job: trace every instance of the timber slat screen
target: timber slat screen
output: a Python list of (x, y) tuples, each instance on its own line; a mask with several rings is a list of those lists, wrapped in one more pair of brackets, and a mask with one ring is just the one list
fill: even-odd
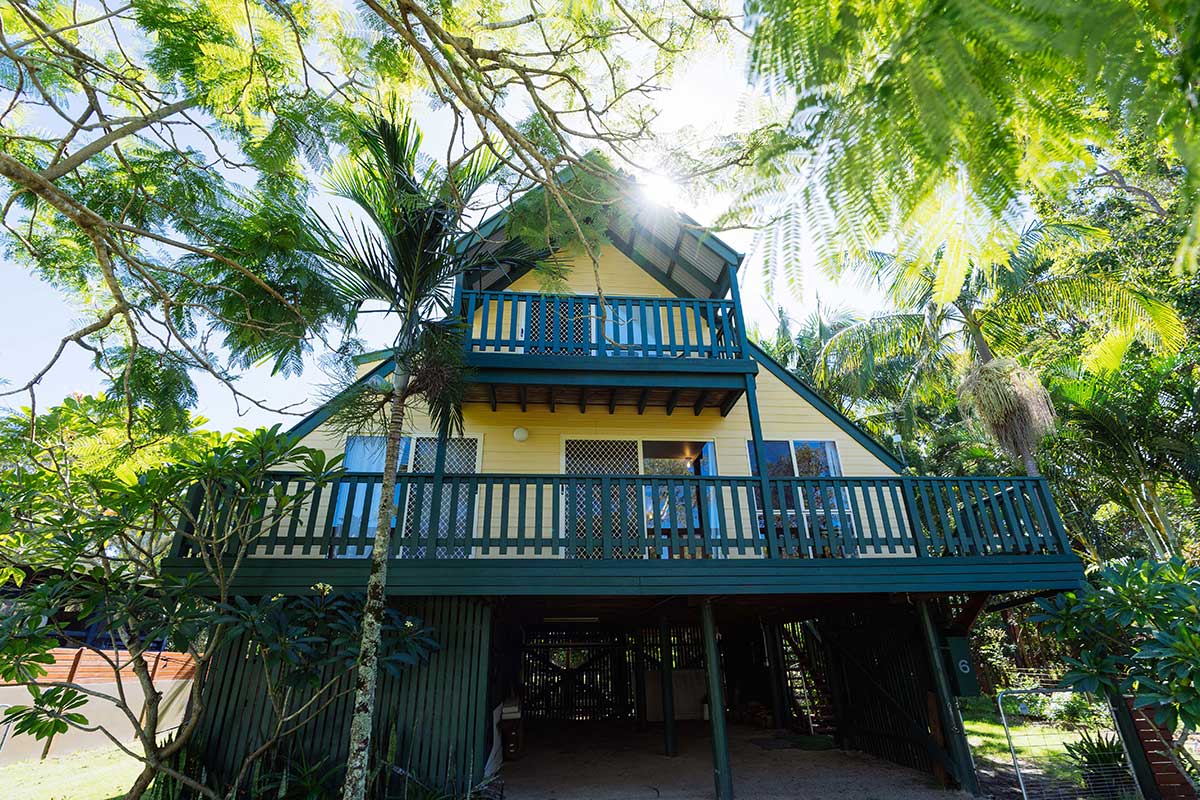
[[(446, 560), (487, 557), (613, 560), (621, 559), (804, 558), (933, 558), (1070, 554), (1070, 548), (1044, 478), (777, 478), (627, 475), (504, 475), (411, 473), (398, 475), (393, 508), (392, 558)], [(319, 558), (362, 558), (369, 555), (375, 532), (381, 475), (348, 472), (314, 492), (283, 519), (266, 514), (272, 523), (245, 523), (254, 542), (252, 555)], [(273, 491), (286, 496), (312, 489), (301, 478), (278, 473)], [(232, 503), (239, 514), (264, 516), (265, 508)], [(181, 525), (180, 556), (189, 556), (188, 525)]]
[(733, 300), (607, 296), (559, 295), (525, 292), (463, 291), (461, 300), (465, 319), (473, 321), (466, 343), (467, 352), (607, 358), (649, 357), (677, 359), (742, 359), (744, 354)]
[[(486, 604), (464, 598), (411, 598), (401, 610), (416, 616), (433, 629), (439, 646), (423, 664), (395, 673), (381, 669), (379, 674), (374, 735), (380, 756), (387, 753), (393, 764), (427, 785), (447, 789), (450, 796), (459, 797), (482, 779), (487, 755), (484, 747), (490, 715), (484, 702), (491, 646), (491, 610)], [(268, 693), (269, 679), (261, 657), (247, 637), (226, 640), (210, 662), (203, 690), (204, 703), (194, 741), (202, 743), (206, 767), (217, 786), (229, 783), (245, 756), (265, 742), (280, 719)], [(288, 760), (335, 773), (342, 769), (348, 743), (355, 682), (355, 672), (327, 667), (309, 683), (302, 683), (284, 702), (298, 728), (281, 755)], [(311, 713), (303, 711), (314, 697)]]

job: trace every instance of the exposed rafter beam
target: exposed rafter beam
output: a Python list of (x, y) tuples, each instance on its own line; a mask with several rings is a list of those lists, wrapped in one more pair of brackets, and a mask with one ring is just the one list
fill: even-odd
[(497, 395), (495, 384), (489, 384), (488, 388), (489, 401), (492, 412), (496, 412), (498, 406)]
[(640, 416), (644, 413), (647, 403), (649, 395), (649, 388), (642, 388), (637, 405), (637, 411)]
[(698, 394), (698, 396), (694, 406), (694, 415), (699, 416), (702, 412), (705, 406), (705, 404), (708, 398), (708, 391), (702, 389)]
[(587, 386), (580, 386), (579, 391), (579, 408), (581, 414), (586, 414), (587, 400)]
[(527, 412), (527, 387), (523, 385), (518, 386), (519, 401), (522, 413)]
[(970, 595), (960, 612), (950, 624), (950, 630), (961, 631), (965, 635), (970, 629), (976, 618), (984, 609), (991, 596), (987, 592)]
[(668, 416), (672, 414), (678, 404), (680, 394), (681, 390), (677, 388), (672, 391), (668, 399), (666, 407), (666, 412)]
[(549, 411), (555, 414), (556, 406), (556, 393), (557, 391), (555, 386), (551, 385), (548, 391), (548, 395), (547, 399)]
[(722, 417), (726, 417), (736, 405), (741, 396), (739, 392), (733, 390), (729, 390), (728, 395), (721, 407), (720, 412)]
[(608, 408), (610, 415), (615, 413), (615, 410), (617, 402), (617, 390), (614, 386), (610, 391)]
[(1061, 593), (1061, 590), (1047, 590), (1029, 594), (1021, 595), (996, 602), (986, 606), (986, 611), (993, 612), (1013, 608), (1033, 602), (1039, 598), (1050, 597)]

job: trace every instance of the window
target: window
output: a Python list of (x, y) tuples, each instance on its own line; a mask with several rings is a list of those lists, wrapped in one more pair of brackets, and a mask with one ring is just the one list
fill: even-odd
[[(817, 481), (786, 481), (782, 478), (815, 479), (842, 476), (841, 467), (835, 442), (814, 440), (763, 441), (768, 477), (782, 479), (771, 489), (771, 506), (776, 535), (780, 537), (786, 552), (799, 557), (847, 553), (844, 537), (853, 532), (853, 510), (849, 492), (843, 487), (840, 498), (836, 487)], [(756, 490), (755, 495), (761, 535), (765, 536), (767, 522), (764, 518), (761, 491)], [(749, 441), (748, 448), (752, 476), (759, 476), (753, 441)]]
[[(386, 438), (375, 436), (349, 436), (346, 442), (344, 465), (350, 475), (339, 488), (334, 515), (335, 538), (373, 538), (378, 519), (380, 484), (368, 476), (382, 474), (386, 448)], [(440, 531), (454, 534), (452, 538), (464, 540), (449, 547), (438, 546), (438, 558), (469, 558), (467, 522), (475, 494), (472, 486), (470, 491), (460, 491), (456, 509), (449, 509), (449, 499), (442, 503)], [(402, 438), (397, 469), (398, 474), (432, 472), (436, 463), (437, 437), (420, 436)], [(452, 438), (447, 441), (445, 471), (448, 475), (475, 473), (479, 442), (474, 438)], [(408, 493), (404, 513), (407, 520), (403, 530), (409, 535), (426, 533), (430, 526), (428, 517), (420, 517), (417, 508), (430, 509), (432, 486), (425, 485)], [(370, 554), (370, 546), (342, 545), (334, 554), (339, 557), (364, 557)], [(424, 548), (401, 547), (399, 557), (424, 557)], [(393, 506), (399, 506), (404, 485), (397, 485)], [(393, 515), (392, 528), (396, 529), (396, 519)]]
[[(807, 440), (775, 441), (768, 440), (763, 442), (764, 453), (767, 464), (767, 473), (769, 477), (817, 477), (840, 476), (841, 470), (836, 443), (831, 441), (811, 441)], [(748, 452), (752, 475), (758, 476), (758, 465), (754, 456), (753, 441), (748, 441)]]
[[(688, 558), (713, 557), (720, 554), (710, 551), (705, 535), (712, 528), (719, 530), (721, 523), (717, 508), (715, 488), (702, 482), (685, 480), (677, 482), (668, 481), (644, 488), (644, 511), (646, 529), (657, 537), (679, 543), (675, 556)], [(642, 474), (653, 476), (710, 476), (715, 474), (714, 443), (701, 441), (642, 441)], [(657, 548), (660, 558), (672, 558), (671, 544), (662, 544)]]
[(653, 326), (653, 318), (657, 312), (654, 308), (645, 309), (645, 321), (643, 325), (643, 307), (630, 304), (611, 304), (605, 307), (604, 322), (604, 334), (607, 341), (606, 349), (611, 355), (639, 357), (647, 355), (655, 343), (655, 332)]

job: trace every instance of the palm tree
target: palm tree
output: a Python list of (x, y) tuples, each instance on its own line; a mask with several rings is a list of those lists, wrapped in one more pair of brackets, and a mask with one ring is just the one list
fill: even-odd
[(893, 367), (898, 359), (907, 360), (908, 370), (900, 396), (905, 404), (930, 380), (944, 381), (959, 373), (959, 405), (1008, 452), (1020, 460), (1029, 475), (1039, 474), (1033, 450), (1054, 424), (1054, 410), (1049, 396), (1037, 376), (1013, 357), (1022, 351), (1031, 327), (1091, 325), (1092, 343), (1082, 359), (1093, 370), (1115, 369), (1131, 342), (1140, 341), (1155, 352), (1177, 352), (1185, 337), (1183, 324), (1172, 307), (1138, 288), (1096, 272), (1061, 272), (1054, 270), (1054, 248), (1066, 242), (1094, 234), (1093, 228), (1035, 223), (1027, 227), (1005, 263), (972, 263), (954, 302), (937, 303), (938, 264), (911, 264), (886, 254), (874, 254), (867, 267), (886, 287), (897, 310), (876, 316), (838, 332), (827, 344), (827, 356), (819, 362), (837, 375), (858, 373), (868, 381), (878, 379), (879, 364)]
[(818, 299), (816, 308), (807, 316), (795, 324), (783, 307), (776, 310), (777, 328), (770, 338), (758, 337), (758, 344), (773, 358), (807, 383), (820, 391), (825, 398), (844, 412), (859, 394), (852, 385), (855, 376), (838, 376), (847, 380), (832, 384), (822, 383), (817, 376), (827, 377), (833, 374), (822, 366), (821, 361), (826, 354), (826, 346), (834, 335), (859, 321), (851, 311), (840, 308), (825, 308)]
[(1066, 480), (1083, 476), (1100, 494), (1130, 512), (1139, 523), (1153, 556), (1164, 560), (1180, 553), (1180, 538), (1162, 494), (1186, 492), (1195, 506), (1197, 421), (1196, 398), (1190, 353), (1178, 357), (1161, 359), (1139, 359), (1135, 367), (1106, 375), (1066, 374), (1055, 381), (1054, 388), (1069, 428), (1057, 445), (1065, 460), (1055, 468)]
[(407, 402), (419, 397), (442, 435), (461, 429), (462, 371), (462, 326), (454, 317), (452, 286), (456, 278), (470, 271), (496, 269), (519, 270), (535, 266), (539, 252), (515, 239), (482, 247), (465, 246), (470, 231), (464, 219), (470, 200), (495, 173), (499, 162), (482, 150), (447, 170), (425, 163), (419, 152), (421, 134), (410, 118), (376, 114), (357, 127), (361, 150), (331, 171), (328, 183), (333, 194), (353, 204), (356, 217), (335, 213), (332, 224), (312, 213), (309, 249), (320, 261), (323, 274), (345, 303), (357, 312), (366, 303), (381, 303), (396, 322), (391, 358), (395, 361), (390, 386), (376, 396), (375, 409), (385, 411), (386, 443), (375, 534), (364, 609), (344, 793), (345, 800), (362, 800), (368, 773), (381, 626), (386, 604), (385, 594), (396, 478)]

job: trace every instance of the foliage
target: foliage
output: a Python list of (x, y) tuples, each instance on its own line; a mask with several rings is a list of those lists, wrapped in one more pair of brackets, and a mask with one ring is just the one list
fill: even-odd
[(960, 408), (992, 436), (1002, 449), (1018, 457), (1033, 453), (1044, 437), (1054, 429), (1055, 412), (1047, 392), (1036, 376), (1012, 358), (994, 358), (985, 362), (974, 365), (963, 378), (958, 390)]
[[(159, 457), (133, 469), (126, 460), (98, 458), (84, 445), (114, 423), (111, 412), (125, 407), (92, 397), (43, 414), (45, 440), (19, 438), (29, 416), (11, 416), (4, 441), (9, 456), (0, 474), (6, 513), (0, 521), (0, 563), (22, 582), (0, 621), (0, 673), (7, 682), (29, 687), (31, 699), (8, 710), (16, 732), (43, 737), (74, 727), (91, 728), (83, 701), (114, 705), (134, 727), (135, 745), (122, 747), (144, 765), (129, 796), (138, 797), (158, 772), (171, 773), (171, 757), (186, 745), (195, 730), (202, 681), (194, 681), (188, 710), (173, 742), (161, 744), (159, 710), (163, 697), (149, 664), (150, 653), (165, 646), (191, 656), (199, 675), (223, 644), (242, 635), (258, 642), (253, 662), (288, 678), (275, 682), (272, 699), (280, 724), (276, 736), (322, 704), (294, 707), (292, 688), (320, 673), (319, 665), (346, 670), (356, 654), (353, 632), (361, 615), (361, 601), (326, 598), (270, 598), (254, 603), (238, 599), (233, 591), (245, 558), (271, 530), (340, 473), (339, 458), (328, 459), (323, 452), (303, 447), (276, 428), (229, 435), (157, 435), (137, 418), (131, 438)], [(133, 681), (139, 685), (137, 707), (131, 709), (126, 694), (49, 678), (52, 647), (86, 648), (112, 671), (114, 681)], [(428, 631), (414, 621), (387, 615), (382, 619), (398, 649), (384, 661), (398, 669), (428, 650)], [(198, 557), (201, 568), (183, 577), (168, 570), (162, 562), (180, 533), (178, 545)], [(282, 494), (264, 476), (285, 466), (304, 475), (306, 490)], [(105, 633), (99, 641), (80, 640), (72, 631), (89, 628)], [(193, 781), (192, 788), (213, 799), (218, 793)]]
[[(227, 382), (233, 368), (265, 358), (292, 370), (316, 329), (340, 318), (341, 310), (289, 246), (299, 220), (273, 216), (264, 196), (303, 196), (308, 188), (305, 169), (323, 162), (344, 125), (339, 105), (388, 76), (384, 67), (326, 50), (345, 34), (344, 19), (313, 4), (233, 3), (226, 0), (193, 0), (183, 3), (142, 0), (116, 7), (102, 3), (24, 2), (7, 3), (2, 11), (4, 68), (0, 73), (0, 172), (11, 191), (2, 216), (5, 254), (60, 290), (66, 301), (85, 310), (82, 323), (65, 333), (61, 347), (39, 373), (9, 391), (30, 391), (69, 345), (86, 349), (111, 379), (110, 395), (134, 404), (147, 400), (177, 418), (196, 400), (188, 373), (198, 369)], [(209, 347), (210, 340), (223, 342), (225, 353)]]
[(1057, 692), (1052, 695), (1048, 712), (1049, 718), (1059, 726), (1064, 728), (1086, 730), (1095, 727), (1098, 723), (1106, 722), (1104, 709), (1091, 695), (1081, 692)]
[(358, 150), (331, 170), (328, 183), (335, 195), (353, 203), (363, 220), (336, 213), (332, 222), (312, 213), (305, 248), (318, 260), (322, 274), (352, 312), (350, 323), (364, 303), (380, 303), (395, 322), (390, 387), (370, 382), (357, 383), (333, 400), (334, 425), (381, 424), (386, 430), (379, 512), (372, 548), (366, 607), (363, 614), (344, 794), (347, 800), (365, 797), (375, 708), (375, 686), (382, 632), (378, 622), (385, 613), (387, 563), (391, 550), (391, 507), (406, 410), (410, 401), (420, 399), (442, 436), (461, 429), (465, 379), (460, 312), (453, 304), (455, 282), (492, 270), (520, 270), (533, 267), (540, 253), (516, 237), (497, 243), (476, 241), (465, 221), (473, 197), (496, 175), (501, 161), (487, 150), (479, 150), (446, 170), (419, 157), (421, 133), (411, 120), (394, 112), (375, 114), (357, 124)]
[[(890, 234), (912, 260), (929, 262), (940, 251), (932, 292), (937, 303), (948, 304), (958, 297), (972, 260), (998, 261), (1018, 242), (1023, 195), (1031, 190), (1062, 200), (1082, 177), (1110, 166), (1101, 153), (1134, 134), (1148, 142), (1153, 152), (1174, 154), (1189, 174), (1182, 193), (1190, 221), (1174, 245), (1178, 263), (1195, 266), (1200, 233), (1200, 106), (1194, 101), (1200, 79), (1195, 49), (1200, 37), (1200, 4), (1189, 0), (1150, 5), (1129, 0), (1065, 0), (1059, 3), (940, 1), (830, 4), (816, 0), (751, 0), (746, 9), (754, 29), (750, 56), (753, 72), (778, 89), (788, 107), (758, 157), (759, 172), (776, 178), (742, 203), (797, 209), (819, 229), (817, 241), (830, 261), (851, 251), (860, 254)], [(1141, 201), (1137, 185), (1117, 188)], [(786, 186), (782, 201), (773, 195)]]
[(853, 379), (867, 386), (898, 385), (902, 387), (891, 402), (902, 417), (912, 417), (918, 403), (945, 403), (947, 389), (957, 380), (959, 418), (974, 419), (1010, 455), (1021, 460), (1029, 474), (1037, 473), (1034, 450), (1053, 424), (1053, 407), (1039, 379), (1014, 358), (1023, 351), (1027, 326), (1088, 326), (1086, 360), (1098, 367), (1118, 364), (1131, 340), (1168, 353), (1179, 351), (1185, 334), (1183, 323), (1171, 306), (1144, 289), (1093, 270), (1060, 268), (1059, 253), (1096, 232), (1091, 228), (1075, 225), (1028, 225), (1015, 249), (995, 262), (971, 261), (954, 302), (942, 305), (936, 298), (937, 263), (908, 263), (894, 256), (876, 253), (860, 267), (885, 285), (896, 308), (840, 329), (825, 342), (816, 377), (819, 387), (844, 386)]
[[(1133, 561), (1106, 566), (1085, 588), (1038, 602), (1042, 612), (1033, 621), (1071, 647), (1075, 653), (1065, 659), (1070, 668), (1062, 682), (1087, 692), (1106, 691), (1133, 693), (1136, 707), (1145, 709), (1170, 733), (1195, 731), (1200, 725), (1200, 633), (1195, 624), (1200, 601), (1200, 570), (1175, 559), (1165, 562)], [(1183, 757), (1182, 746), (1175, 748)]]
[(1065, 743), (1065, 750), (1083, 769), (1102, 769), (1108, 767), (1120, 767), (1124, 765), (1125, 755), (1121, 742), (1115, 735), (1109, 736), (1097, 732), (1094, 736), (1085, 731), (1077, 741)]
[[(193, 401), (192, 375), (200, 371), (224, 383), (240, 403), (260, 404), (239, 389), (237, 373), (262, 363), (283, 374), (296, 374), (329, 333), (345, 327), (347, 309), (299, 243), (306, 231), (303, 205), (318, 187), (312, 178), (359, 144), (358, 112), (429, 97), (450, 131), (435, 149), (449, 172), (489, 159), (505, 167), (491, 203), (502, 203), (541, 187), (555, 216), (550, 222), (593, 251), (592, 194), (579, 191), (583, 183), (612, 184), (612, 163), (633, 164), (656, 139), (653, 102), (678, 65), (743, 33), (721, 3), (635, 0), (617, 5), (556, 3), (532, 13), (521, 3), (374, 0), (354, 6), (301, 0), (284, 4), (266, 0), (135, 0), (131, 3), (11, 0), (0, 12), (0, 176), (10, 191), (0, 216), (0, 245), (7, 256), (56, 288), (82, 316), (43, 367), (4, 391), (32, 396), (40, 380), (72, 347), (86, 350), (111, 380), (110, 394), (134, 405), (149, 400), (180, 417)], [(570, 186), (559, 180), (568, 167), (579, 178)], [(697, 162), (689, 173), (702, 175), (714, 167)]]
[(1200, 500), (1196, 443), (1200, 441), (1200, 410), (1194, 352), (1190, 350), (1174, 358), (1158, 359), (1140, 356), (1116, 372), (1098, 376), (1063, 373), (1053, 386), (1066, 426), (1051, 445), (1053, 472), (1077, 482), (1085, 481), (1092, 495), (1127, 511), (1142, 532), (1142, 547), (1158, 558), (1180, 553), (1185, 542), (1197, 533), (1175, 507), (1194, 508)]

